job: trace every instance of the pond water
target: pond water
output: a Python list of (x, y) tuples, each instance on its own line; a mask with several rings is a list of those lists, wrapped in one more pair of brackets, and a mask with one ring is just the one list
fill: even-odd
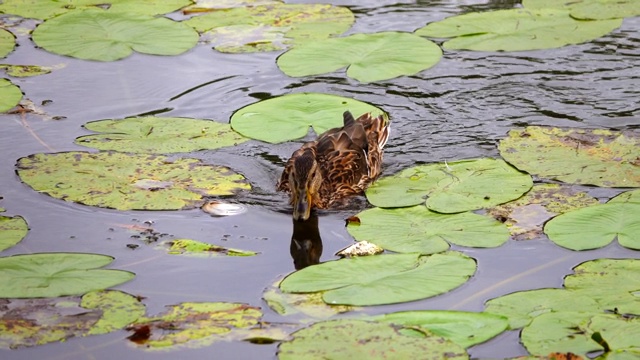
[[(191, 301), (220, 301), (243, 302), (263, 308), (265, 321), (291, 321), (271, 311), (261, 299), (263, 290), (295, 268), (289, 250), (293, 226), (284, 195), (275, 192), (275, 183), (287, 158), (303, 141), (272, 145), (252, 140), (237, 147), (189, 154), (209, 162), (228, 166), (245, 175), (255, 188), (238, 199), (250, 208), (244, 215), (216, 219), (198, 210), (159, 212), (105, 210), (61, 201), (36, 192), (20, 182), (13, 169), (18, 158), (39, 152), (87, 150), (72, 143), (76, 137), (89, 133), (80, 126), (90, 120), (122, 118), (141, 114), (212, 119), (226, 123), (235, 110), (264, 98), (295, 92), (320, 92), (350, 97), (379, 106), (392, 116), (392, 134), (385, 151), (384, 176), (415, 164), (482, 157), (498, 157), (497, 142), (511, 129), (528, 125), (544, 125), (625, 129), (640, 128), (640, 18), (625, 19), (621, 29), (590, 43), (551, 50), (511, 53), (449, 51), (436, 67), (411, 76), (365, 85), (345, 77), (344, 73), (293, 79), (280, 72), (274, 62), (279, 53), (221, 54), (202, 44), (180, 56), (164, 57), (135, 54), (125, 60), (109, 63), (82, 61), (51, 54), (35, 47), (27, 35), (19, 36), (19, 47), (2, 62), (63, 67), (47, 75), (13, 80), (35, 104), (51, 100), (44, 108), (51, 116), (65, 116), (62, 120), (44, 120), (38, 116), (1, 114), (0, 194), (4, 197), (1, 205), (10, 213), (24, 216), (32, 230), (20, 244), (4, 252), (3, 256), (24, 253), (66, 251), (108, 254), (117, 258), (109, 267), (136, 272), (136, 279), (115, 288), (144, 297), (149, 314), (159, 313), (167, 305)], [(447, 309), (481, 311), (486, 300), (518, 290), (560, 286), (572, 267), (586, 260), (605, 257), (640, 258), (640, 254), (613, 244), (597, 251), (570, 252), (543, 238), (529, 241), (510, 241), (497, 249), (457, 249), (478, 260), (478, 271), (469, 283), (445, 295), (412, 303), (366, 308), (368, 314), (415, 309)], [(172, 359), (176, 356), (193, 359), (275, 359), (277, 344), (257, 345), (241, 342), (220, 342), (206, 348), (171, 352), (145, 352), (127, 344), (125, 330), (113, 333), (13, 351), (0, 350), (1, 359)], [(514, 1), (331, 1), (352, 8), (357, 21), (349, 33), (395, 30), (411, 32), (429, 22), (464, 12), (514, 7)], [(156, 232), (259, 252), (256, 257), (198, 258), (167, 255), (133, 236), (124, 226), (150, 224)], [(334, 259), (334, 253), (352, 242), (343, 221), (357, 211), (321, 211), (318, 224), (323, 244), (322, 262)], [(527, 354), (514, 332), (509, 332), (469, 350), (471, 357), (503, 358)], [(619, 190), (581, 187), (604, 202)], [(127, 244), (140, 245), (133, 250)]]

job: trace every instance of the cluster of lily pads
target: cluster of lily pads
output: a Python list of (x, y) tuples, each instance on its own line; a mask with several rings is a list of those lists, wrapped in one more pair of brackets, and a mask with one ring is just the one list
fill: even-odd
[[(640, 190), (625, 192), (605, 204), (557, 182), (627, 188), (640, 188), (640, 134), (632, 131), (558, 129), (534, 126), (512, 131), (498, 146), (503, 159), (476, 159), (415, 166), (379, 180), (365, 194), (374, 208), (363, 211), (346, 228), (357, 240), (366, 240), (394, 253), (326, 262), (293, 273), (264, 293), (265, 303), (282, 315), (301, 313), (316, 320), (374, 305), (412, 301), (440, 295), (462, 285), (476, 272), (475, 260), (449, 247), (498, 247), (511, 237), (523, 239), (539, 238), (543, 232), (556, 244), (576, 251), (604, 247), (616, 238), (621, 246), (640, 251)], [(307, 328), (263, 322), (261, 309), (242, 303), (184, 303), (168, 307), (165, 314), (147, 317), (141, 300), (131, 295), (106, 289), (134, 278), (130, 272), (102, 268), (114, 259), (106, 255), (61, 253), (20, 255), (0, 258), (0, 297), (13, 299), (0, 318), (0, 347), (15, 348), (129, 328), (132, 340), (150, 350), (188, 344), (206, 346), (217, 340), (282, 341), (277, 355), (282, 359), (339, 354), (344, 357), (363, 353), (409, 357), (419, 353), (436, 357), (467, 358), (466, 348), (488, 340), (508, 329), (522, 329), (521, 340), (532, 355), (545, 356), (555, 351), (583, 354), (601, 351), (607, 359), (640, 356), (637, 291), (640, 287), (634, 275), (640, 261), (601, 259), (580, 264), (566, 280), (564, 289), (543, 289), (510, 294), (488, 301), (484, 312), (414, 311), (317, 322)], [(286, 50), (276, 61), (281, 71), (292, 77), (317, 75), (346, 68), (346, 76), (367, 83), (415, 74), (436, 65), (442, 56), (441, 47), (426, 38), (452, 38), (441, 45), (446, 50), (514, 51), (552, 48), (585, 42), (603, 36), (620, 26), (623, 17), (640, 15), (638, 3), (631, 0), (585, 0), (565, 3), (549, 0), (524, 0), (523, 8), (460, 15), (426, 25), (413, 33), (385, 32), (337, 37), (351, 27), (355, 18), (348, 8), (322, 4), (287, 4), (270, 0), (247, 1), (222, 7), (183, 0), (148, 3), (123, 0), (103, 1), (81, 0), (68, 2), (4, 0), (0, 12), (43, 20), (32, 33), (33, 42), (46, 51), (86, 60), (115, 61), (136, 52), (158, 55), (179, 55), (202, 41), (223, 53)], [(370, 104), (329, 94), (296, 93), (259, 102), (235, 111), (228, 125), (205, 119), (145, 117), (87, 122), (84, 128), (95, 133), (76, 138), (76, 144), (99, 150), (35, 154), (19, 159), (16, 166), (20, 179), (36, 191), (65, 201), (120, 210), (178, 210), (199, 206), (210, 196), (227, 196), (252, 189), (246, 178), (230, 169), (187, 158), (170, 159), (167, 155), (234, 146), (250, 138), (274, 144), (302, 138), (311, 126), (317, 134), (341, 125), (341, 112), (383, 112)], [(24, 218), (0, 216), (0, 251), (18, 243), (29, 231)], [(247, 256), (256, 254), (183, 239), (171, 241), (169, 253), (211, 252)], [(0, 79), (0, 112), (13, 108), (23, 96), (19, 89), (6, 79)], [(15, 46), (15, 35), (0, 28), (0, 58), (8, 55)], [(155, 16), (180, 9), (192, 17), (181, 22)], [(548, 183), (534, 185), (532, 174)]]

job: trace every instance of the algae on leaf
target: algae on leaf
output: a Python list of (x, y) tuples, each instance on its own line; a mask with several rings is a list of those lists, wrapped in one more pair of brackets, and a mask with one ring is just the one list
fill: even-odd
[(164, 243), (168, 253), (174, 255), (185, 255), (206, 257), (229, 256), (237, 256), (241, 257), (258, 255), (256, 252), (230, 248), (220, 246), (189, 239), (176, 239)]

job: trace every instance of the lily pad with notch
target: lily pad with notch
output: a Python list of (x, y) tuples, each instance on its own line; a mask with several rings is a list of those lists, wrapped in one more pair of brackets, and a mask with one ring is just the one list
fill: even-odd
[(204, 164), (198, 159), (181, 158), (171, 161), (166, 156), (154, 155), (135, 155), (116, 152), (102, 152), (96, 153), (80, 152), (48, 153), (35, 154), (18, 160), (17, 172), (21, 179), (35, 190), (66, 201), (71, 201), (86, 205), (126, 210), (174, 210), (197, 207), (202, 204), (204, 197), (232, 195), (241, 190), (247, 190), (251, 188), (244, 177), (225, 167)]

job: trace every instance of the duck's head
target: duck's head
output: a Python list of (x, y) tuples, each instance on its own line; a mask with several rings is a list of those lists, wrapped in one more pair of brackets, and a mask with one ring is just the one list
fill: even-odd
[(294, 220), (305, 220), (309, 219), (313, 205), (313, 201), (318, 197), (318, 193), (322, 180), (321, 172), (315, 157), (313, 150), (309, 149), (295, 159), (293, 168), (289, 175), (289, 183), (291, 191), (291, 203), (293, 207), (293, 216)]

